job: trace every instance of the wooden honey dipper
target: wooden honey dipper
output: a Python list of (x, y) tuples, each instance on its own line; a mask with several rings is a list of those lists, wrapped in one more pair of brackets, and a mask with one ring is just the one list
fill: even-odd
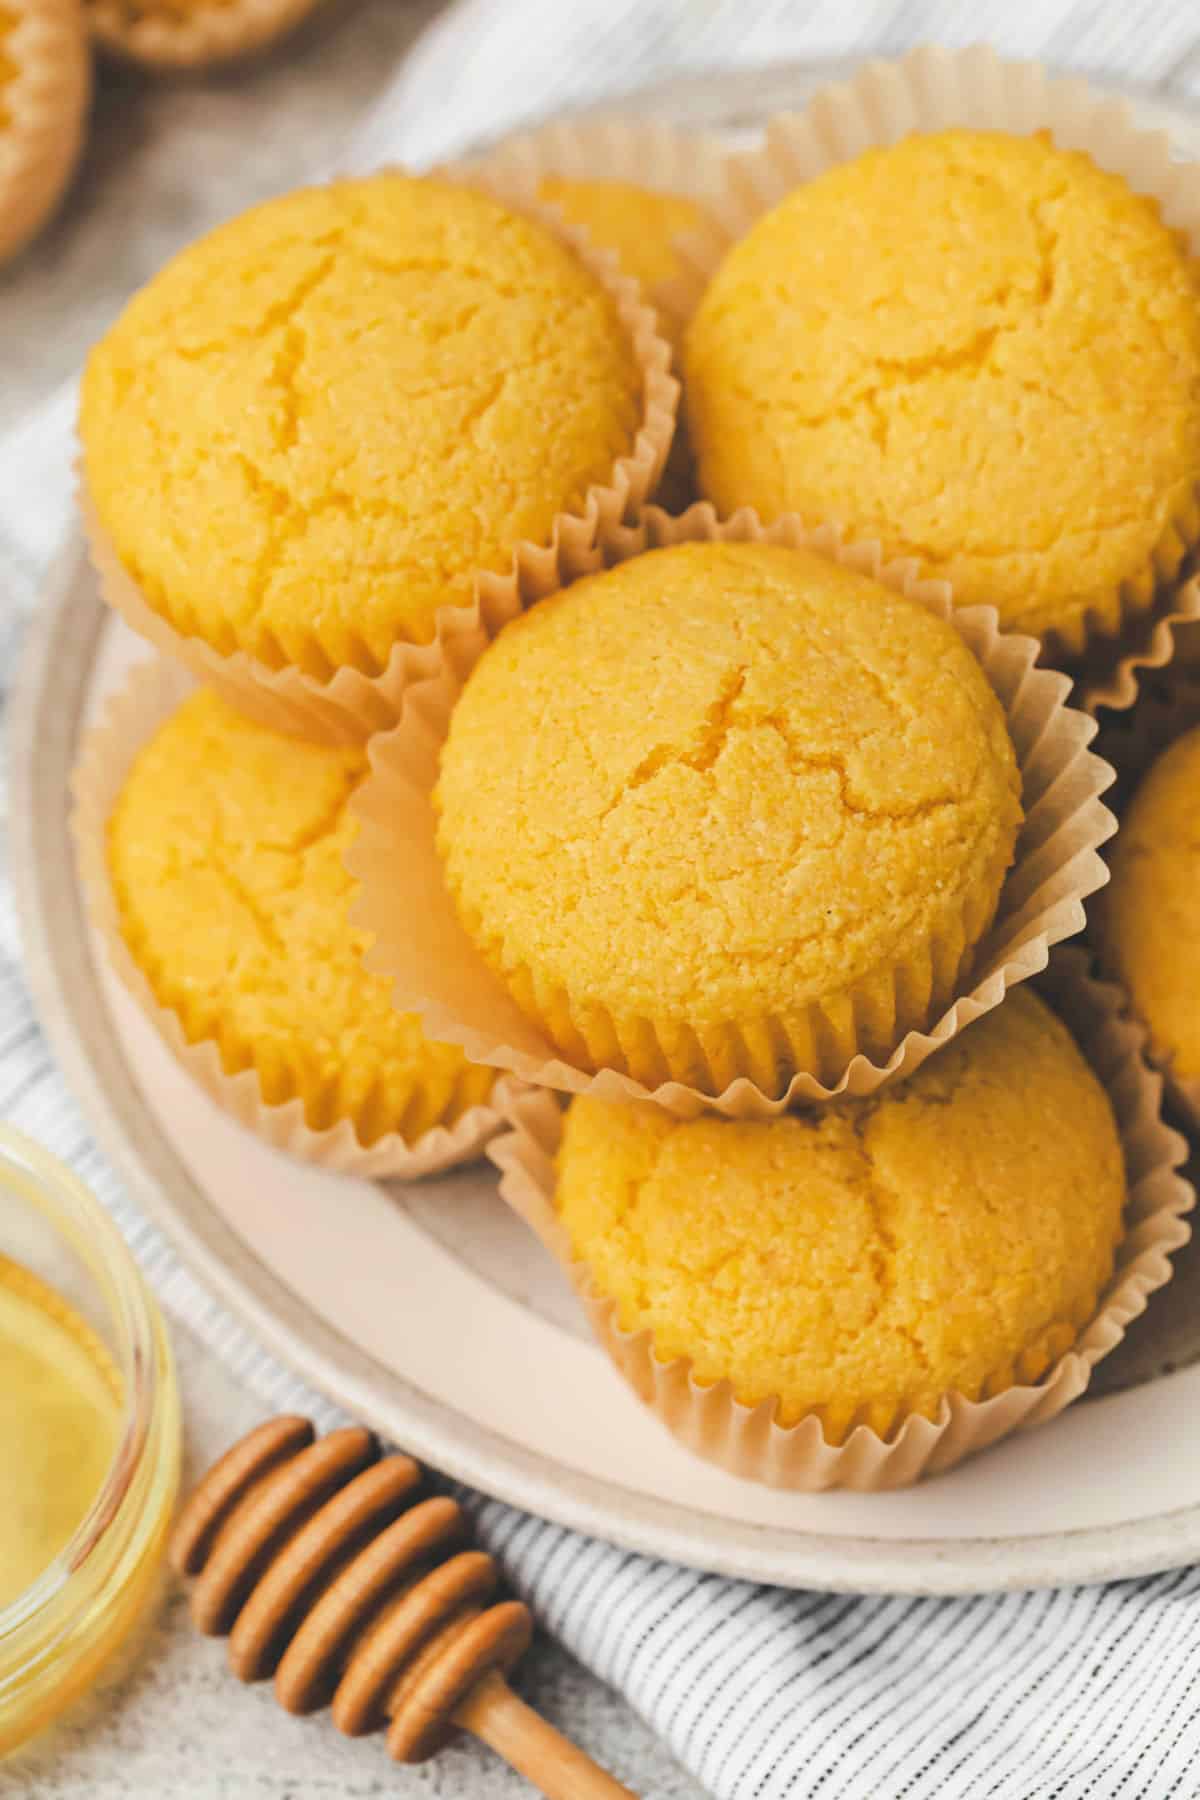
[(212, 1466), (183, 1509), (171, 1541), (171, 1562), (178, 1574), (194, 1578), (191, 1617), (206, 1635), (229, 1635), (229, 1663), (243, 1682), (274, 1676), (275, 1696), (287, 1711), (303, 1715), (331, 1702), (333, 1721), (347, 1735), (358, 1736), (387, 1724), (387, 1747), (397, 1762), (425, 1761), (461, 1726), (488, 1744), (552, 1800), (637, 1800), (519, 1698), (504, 1677), (530, 1643), (533, 1626), (528, 1607), (516, 1600), (493, 1600), (499, 1576), (492, 1556), (466, 1546), (467, 1523), (459, 1503), (446, 1496), (417, 1497), (423, 1471), (405, 1454), (381, 1456), (369, 1431), (349, 1426), (317, 1440), (310, 1420), (284, 1414), (254, 1429)]

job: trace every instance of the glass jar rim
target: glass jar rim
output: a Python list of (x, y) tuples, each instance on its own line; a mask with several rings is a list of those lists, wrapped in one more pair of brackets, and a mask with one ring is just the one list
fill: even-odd
[(114, 1323), (120, 1338), (123, 1386), (120, 1429), (105, 1475), (89, 1508), (59, 1552), (31, 1584), (0, 1610), (0, 1643), (38, 1615), (86, 1564), (127, 1500), (145, 1455), (162, 1381), (155, 1341), (160, 1327), (157, 1305), (123, 1237), (108, 1212), (73, 1171), (34, 1139), (0, 1121), (0, 1184), (8, 1171), (32, 1181), (62, 1203), (109, 1279), (116, 1305)]

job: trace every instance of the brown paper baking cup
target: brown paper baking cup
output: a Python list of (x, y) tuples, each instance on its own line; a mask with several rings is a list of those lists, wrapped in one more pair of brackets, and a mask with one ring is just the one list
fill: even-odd
[(274, 1105), (264, 1100), (259, 1073), (253, 1066), (231, 1076), (224, 1071), (217, 1042), (210, 1039), (189, 1044), (176, 1012), (162, 1005), (124, 942), (108, 872), (106, 848), (108, 821), (137, 753), (195, 687), (190, 674), (176, 664), (151, 658), (133, 668), (124, 687), (110, 699), (104, 720), (86, 735), (74, 776), (72, 826), (79, 871), (89, 918), (102, 937), (110, 962), (178, 1061), (217, 1105), (273, 1148), (339, 1173), (377, 1179), (394, 1178), (416, 1179), (476, 1158), (500, 1121), (493, 1106), (473, 1106), (453, 1126), (437, 1126), (411, 1144), (394, 1131), (369, 1146), (362, 1145), (348, 1117), (321, 1131), (308, 1127), (301, 1098)]
[(253, 54), (287, 33), (314, 9), (319, 0), (199, 0), (181, 11), (149, 4), (130, 8), (126, 0), (84, 0), (88, 21), (96, 43), (113, 56), (156, 70), (175, 71), (204, 68)]
[(1191, 1235), (1184, 1217), (1195, 1201), (1192, 1186), (1177, 1173), (1187, 1153), (1184, 1140), (1161, 1119), (1161, 1081), (1145, 1064), (1141, 1029), (1123, 1015), (1121, 990), (1088, 978), (1086, 955), (1073, 948), (1057, 954), (1039, 987), (1069, 1025), (1109, 1095), (1121, 1134), (1128, 1184), (1124, 1237), (1117, 1250), (1114, 1271), (1095, 1313), (1073, 1347), (1037, 1383), (1012, 1386), (979, 1403), (952, 1392), (943, 1397), (935, 1419), (909, 1413), (886, 1438), (860, 1424), (839, 1447), (828, 1443), (815, 1414), (785, 1428), (775, 1424), (776, 1398), (749, 1407), (736, 1400), (727, 1381), (706, 1386), (696, 1381), (687, 1358), (659, 1362), (650, 1330), (622, 1331), (615, 1303), (598, 1292), (585, 1265), (575, 1260), (554, 1204), (556, 1155), (562, 1131), (563, 1104), (555, 1094), (506, 1079), (496, 1095), (511, 1129), (489, 1145), (488, 1156), (501, 1168), (501, 1195), (565, 1268), (599, 1342), (636, 1393), (689, 1449), (740, 1476), (782, 1489), (813, 1490), (840, 1487), (868, 1490), (897, 1488), (948, 1468), (1014, 1431), (1046, 1422), (1086, 1390), (1094, 1366), (1120, 1342), (1128, 1325), (1172, 1274), (1171, 1256)]
[[(1119, 815), (1131, 801), (1141, 780), (1160, 755), (1179, 737), (1200, 725), (1200, 666), (1181, 667), (1177, 662), (1145, 684), (1134, 710), (1117, 714), (1102, 724), (1099, 743), (1117, 773), (1116, 794)], [(1183, 1078), (1174, 1071), (1172, 1053), (1156, 1041), (1146, 1021), (1138, 1019), (1146, 1037), (1146, 1058), (1163, 1076), (1169, 1098), (1180, 1116), (1192, 1130), (1200, 1132), (1200, 1080)], [(1103, 929), (1091, 932), (1101, 967), (1114, 982), (1121, 979), (1106, 952)]]
[(1119, 639), (1113, 642), (1118, 656), (1105, 669), (1098, 660), (1086, 660), (1079, 668), (1074, 703), (1092, 715), (1129, 713), (1157, 678), (1170, 677), (1177, 659), (1200, 666), (1200, 577), (1192, 574), (1174, 587), (1165, 588), (1148, 613), (1131, 615)]
[(3, 51), (16, 67), (2, 89), (7, 122), (0, 128), (0, 263), (17, 253), (44, 223), (66, 190), (80, 151), (91, 89), (91, 62), (80, 0), (7, 0), (15, 21), (3, 41)]
[[(690, 317), (727, 250), (789, 192), (829, 169), (912, 134), (963, 126), (1027, 135), (1046, 129), (1060, 148), (1087, 152), (1098, 166), (1125, 179), (1135, 191), (1158, 201), (1165, 224), (1183, 234), (1193, 256), (1200, 258), (1200, 164), (1172, 162), (1166, 133), (1137, 128), (1129, 105), (1094, 91), (1081, 78), (1053, 78), (1038, 63), (1005, 60), (983, 45), (964, 50), (923, 47), (893, 61), (869, 61), (850, 79), (823, 87), (798, 113), (778, 116), (769, 124), (761, 147), (729, 156), (721, 192), (710, 208), (710, 224), (676, 244), (685, 272), (665, 297), (678, 316)], [(1155, 564), (1117, 592), (1121, 622), (1116, 637), (1106, 619), (1087, 612), (1072, 632), (1057, 634), (1054, 656), (1072, 668), (1084, 708), (1132, 705), (1141, 666), (1161, 666), (1171, 653), (1170, 622), (1177, 615), (1180, 562), (1200, 537), (1200, 479), (1158, 547)], [(1182, 616), (1195, 616), (1200, 600), (1189, 592)]]
[(590, 487), (581, 508), (557, 515), (547, 543), (520, 542), (507, 570), (476, 572), (471, 604), (440, 608), (430, 644), (396, 642), (385, 669), (375, 676), (347, 666), (322, 682), (292, 666), (274, 670), (241, 650), (225, 656), (199, 637), (180, 633), (149, 601), (121, 562), (89, 496), (81, 469), (80, 507), (104, 597), (132, 628), (251, 716), (276, 729), (329, 742), (356, 742), (396, 724), (405, 690), (415, 682), (430, 678), (444, 665), (468, 668), (499, 629), (525, 606), (600, 565), (606, 548), (638, 517), (662, 475), (674, 433), (680, 385), (671, 371), (671, 352), (636, 282), (619, 272), (615, 256), (592, 245), (585, 232), (565, 222), (558, 210), (529, 200), (521, 187), (485, 158), (467, 168), (448, 166), (434, 173), (471, 185), (540, 221), (565, 241), (612, 295), (642, 373), (643, 415), (631, 450), (617, 460), (607, 482)]
[[(1005, 711), (1022, 776), (1025, 820), (992, 928), (931, 1026), (907, 1032), (884, 1063), (858, 1052), (856, 1008), (814, 1018), (814, 1040), (828, 1047), (825, 1066), (795, 1074), (783, 1094), (771, 1095), (742, 1075), (717, 1093), (671, 1081), (652, 1089), (611, 1068), (595, 1073), (565, 1061), (492, 973), (460, 924), (443, 880), (430, 797), (461, 674), (452, 669), (410, 691), (400, 726), (370, 745), (371, 773), (351, 802), (363, 823), (349, 860), (361, 887), (355, 916), (375, 937), (368, 964), (393, 978), (397, 1006), (421, 1014), (430, 1036), (462, 1045), (471, 1060), (505, 1069), (538, 1085), (617, 1100), (651, 1099), (680, 1116), (711, 1108), (731, 1116), (768, 1117), (797, 1102), (871, 1092), (885, 1081), (913, 1071), (933, 1051), (1001, 999), (1009, 987), (1046, 967), (1049, 946), (1083, 929), (1083, 900), (1108, 878), (1098, 849), (1116, 827), (1100, 796), (1111, 783), (1112, 771), (1087, 749), (1096, 724), (1066, 704), (1070, 682), (1060, 673), (1034, 667), (1038, 646), (1032, 638), (1000, 632), (992, 607), (955, 608), (946, 582), (920, 580), (913, 562), (883, 563), (877, 543), (844, 543), (834, 527), (806, 528), (794, 514), (764, 528), (748, 508), (724, 523), (704, 503), (675, 520), (654, 507), (610, 549), (610, 563), (659, 546), (690, 541), (761, 541), (813, 548), (873, 577), (951, 621), (979, 660)], [(873, 985), (863, 1000), (877, 1011), (882, 999)]]

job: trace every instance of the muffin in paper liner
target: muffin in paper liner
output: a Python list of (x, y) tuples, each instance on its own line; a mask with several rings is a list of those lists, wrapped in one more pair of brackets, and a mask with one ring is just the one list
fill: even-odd
[[(730, 155), (720, 195), (709, 205), (709, 226), (676, 243), (684, 273), (662, 296), (676, 316), (690, 318), (727, 250), (788, 193), (829, 169), (918, 132), (934, 132), (958, 126), (1027, 136), (1046, 129), (1059, 149), (1085, 151), (1100, 168), (1123, 177), (1134, 191), (1157, 201), (1165, 224), (1183, 236), (1193, 256), (1200, 258), (1200, 165), (1171, 161), (1167, 134), (1138, 128), (1129, 105), (1093, 91), (1083, 79), (1051, 77), (1038, 63), (1003, 59), (985, 45), (957, 51), (927, 45), (894, 60), (866, 62), (853, 77), (820, 89), (800, 111), (771, 120), (761, 147)], [(1171, 624), (1200, 611), (1200, 596), (1181, 579), (1185, 560), (1200, 536), (1200, 480), (1165, 529), (1151, 566), (1107, 596), (1109, 617), (1090, 610), (1048, 647), (1078, 681), (1081, 707), (1133, 705), (1141, 667), (1161, 667), (1172, 654)], [(1114, 637), (1111, 619), (1114, 607), (1120, 624)]]
[(159, 71), (180, 71), (205, 68), (254, 54), (286, 34), (314, 9), (319, 0), (191, 0), (182, 6), (149, 0), (84, 0), (85, 12), (94, 39), (108, 54)]
[(979, 1403), (952, 1392), (944, 1396), (935, 1419), (909, 1413), (885, 1438), (860, 1423), (839, 1447), (828, 1443), (815, 1414), (785, 1428), (775, 1424), (776, 1399), (750, 1407), (735, 1400), (728, 1380), (705, 1386), (695, 1381), (687, 1358), (659, 1362), (649, 1328), (630, 1334), (618, 1326), (615, 1303), (597, 1291), (584, 1264), (575, 1261), (554, 1205), (554, 1159), (562, 1133), (563, 1103), (555, 1094), (506, 1078), (496, 1095), (510, 1129), (491, 1143), (487, 1154), (501, 1171), (501, 1195), (555, 1257), (570, 1278), (597, 1339), (638, 1396), (688, 1448), (737, 1475), (775, 1487), (809, 1491), (837, 1487), (870, 1490), (897, 1488), (949, 1468), (1011, 1432), (1048, 1421), (1086, 1390), (1095, 1365), (1118, 1345), (1128, 1325), (1172, 1274), (1171, 1256), (1191, 1235), (1184, 1217), (1196, 1198), (1190, 1184), (1178, 1172), (1187, 1152), (1184, 1140), (1161, 1121), (1161, 1080), (1145, 1065), (1142, 1030), (1124, 1015), (1121, 990), (1090, 978), (1086, 954), (1074, 947), (1058, 952), (1038, 987), (1069, 1027), (1110, 1097), (1121, 1138), (1127, 1173), (1126, 1227), (1110, 1281), (1096, 1312), (1075, 1343), (1036, 1383), (1010, 1386)]
[[(1143, 777), (1175, 740), (1200, 726), (1200, 664), (1183, 667), (1175, 663), (1145, 684), (1135, 708), (1102, 721), (1099, 744), (1118, 774), (1114, 791), (1119, 815), (1132, 800)], [(1164, 1078), (1169, 1099), (1183, 1122), (1194, 1132), (1200, 1132), (1200, 1080), (1185, 1077), (1175, 1071), (1172, 1053), (1156, 1040), (1147, 1020), (1140, 1017), (1131, 994), (1129, 1001), (1130, 1011), (1146, 1034), (1146, 1057)], [(1106, 941), (1103, 896), (1096, 918), (1090, 922), (1089, 937), (1094, 944), (1101, 968), (1114, 982), (1121, 979), (1115, 956)], [(1147, 931), (1159, 928), (1159, 921), (1146, 920)], [(1113, 849), (1123, 841), (1117, 836)]]
[(91, 88), (91, 60), (80, 0), (7, 0), (12, 23), (0, 27), (0, 61), (11, 65), (11, 73), (0, 77), (0, 99), (6, 119), (0, 126), (0, 264), (23, 248), (56, 207), (72, 175), (82, 144)]
[(431, 172), (444, 179), (473, 187), (541, 223), (567, 244), (613, 298), (642, 377), (642, 416), (629, 451), (617, 459), (607, 482), (591, 485), (580, 508), (558, 513), (546, 543), (520, 542), (507, 569), (477, 570), (470, 604), (439, 607), (430, 643), (396, 640), (383, 670), (375, 675), (345, 664), (323, 681), (291, 664), (275, 669), (240, 649), (224, 655), (201, 637), (180, 632), (148, 599), (123, 565), (89, 495), (82, 459), (78, 463), (80, 510), (104, 597), (133, 629), (249, 715), (278, 730), (333, 743), (359, 742), (396, 724), (406, 688), (448, 667), (466, 669), (504, 624), (528, 604), (601, 565), (605, 548), (638, 518), (662, 476), (673, 438), (680, 389), (671, 369), (671, 351), (635, 281), (620, 272), (615, 255), (598, 249), (555, 209), (528, 199), (523, 184), (484, 158), (468, 166), (446, 166)]
[(174, 1055), (214, 1103), (271, 1147), (338, 1173), (377, 1179), (422, 1177), (477, 1158), (499, 1125), (499, 1114), (491, 1104), (471, 1107), (451, 1126), (438, 1125), (410, 1144), (396, 1131), (364, 1146), (347, 1116), (321, 1131), (309, 1127), (300, 1096), (278, 1105), (265, 1101), (258, 1069), (252, 1066), (234, 1075), (226, 1074), (215, 1039), (189, 1043), (176, 1012), (161, 1004), (123, 939), (107, 865), (106, 842), (108, 821), (136, 754), (196, 687), (190, 675), (178, 665), (153, 658), (134, 665), (123, 688), (110, 699), (104, 720), (87, 734), (73, 778), (72, 832), (89, 918), (103, 940), (111, 964)]
[(1087, 749), (1096, 724), (1066, 704), (1069, 681), (1060, 673), (1034, 667), (1038, 647), (1034, 639), (1000, 632), (993, 608), (954, 608), (947, 584), (919, 580), (912, 562), (883, 564), (877, 544), (844, 543), (834, 527), (809, 530), (793, 515), (764, 528), (748, 509), (722, 523), (705, 503), (674, 520), (655, 508), (610, 551), (610, 563), (668, 544), (707, 541), (763, 542), (810, 547), (873, 577), (951, 620), (978, 659), (1004, 710), (1022, 776), (1025, 820), (992, 927), (964, 973), (946, 981), (948, 995), (933, 1023), (905, 1032), (886, 1061), (874, 1062), (858, 1050), (860, 1021), (877, 1021), (883, 1008), (901, 1017), (905, 993), (938, 987), (930, 971), (899, 967), (889, 979), (895, 993), (883, 994), (880, 979), (863, 986), (861, 1002), (832, 1014), (813, 1006), (813, 1040), (824, 1056), (820, 1066), (797, 1071), (781, 1093), (768, 1093), (745, 1074), (710, 1090), (670, 1080), (652, 1090), (612, 1067), (595, 1073), (562, 1059), (486, 965), (456, 916), (435, 845), (431, 800), (440, 751), (463, 675), (452, 669), (410, 691), (400, 726), (370, 744), (372, 771), (351, 802), (363, 825), (348, 861), (361, 886), (355, 918), (375, 936), (368, 966), (393, 977), (396, 1005), (421, 1016), (430, 1036), (459, 1044), (473, 1061), (503, 1068), (539, 1085), (614, 1099), (651, 1099), (681, 1115), (714, 1108), (731, 1116), (770, 1116), (801, 1100), (824, 1100), (840, 1093), (861, 1094), (912, 1070), (967, 1023), (1000, 1001), (1008, 987), (1045, 968), (1049, 947), (1083, 928), (1083, 900), (1108, 878), (1098, 849), (1116, 827), (1100, 796), (1112, 781), (1112, 771)]

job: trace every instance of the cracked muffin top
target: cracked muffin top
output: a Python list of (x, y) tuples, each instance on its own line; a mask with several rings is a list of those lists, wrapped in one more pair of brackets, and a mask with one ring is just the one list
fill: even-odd
[(543, 226), (469, 187), (389, 173), (291, 194), (250, 211), (185, 250), (133, 299), (88, 360), (80, 420), (86, 487), (100, 522), (145, 598), (178, 632), (202, 638), (224, 655), (241, 649), (271, 668), (294, 666), (321, 681), (344, 666), (378, 674), (396, 641), (431, 641), (438, 607), (469, 603), (477, 571), (507, 571), (518, 541), (548, 542), (553, 521), (632, 448), (642, 415), (642, 373), (612, 297), (569, 248)]
[(683, 1122), (650, 1105), (616, 1106), (581, 1096), (569, 1108), (557, 1162), (556, 1207), (575, 1257), (586, 1264), (597, 1290), (614, 1301), (624, 1331), (651, 1330), (658, 1359), (689, 1358), (700, 1383), (730, 1380), (735, 1397), (749, 1406), (776, 1395), (781, 1425), (816, 1410), (832, 1443), (860, 1422), (883, 1434), (911, 1411), (935, 1417), (941, 1396), (954, 1390), (973, 1401), (1041, 1376), (1085, 1326), (1111, 1273), (1126, 1192), (1122, 1151), (1110, 1101), (1062, 1022), (1024, 986), (906, 1079), (865, 1098), (753, 1123), (706, 1116)]
[(1057, 150), (1046, 138), (952, 129), (869, 152), (801, 186), (755, 224), (720, 265), (686, 334), (685, 368), (688, 421), (702, 489), (724, 513), (750, 503), (766, 518), (797, 509), (808, 519), (833, 517), (953, 582), (957, 601), (995, 603), (1005, 623), (1081, 650), (1092, 630), (1115, 631), (1126, 610), (1151, 603), (1156, 580), (1171, 575), (1200, 531), (1195, 492), (1200, 476), (1200, 289), (1183, 240), (1163, 223), (1157, 206), (1082, 154)]
[(313, 1130), (349, 1117), (364, 1145), (397, 1130), (410, 1144), (438, 1123), (450, 1124), (491, 1092), (492, 1072), (469, 1064), (458, 1048), (426, 1041), (417, 1019), (394, 1010), (389, 981), (366, 971), (361, 960), (370, 936), (348, 922), (356, 887), (342, 860), (356, 828), (346, 804), (366, 769), (364, 751), (315, 745), (275, 733), (238, 713), (208, 690), (186, 700), (138, 753), (108, 824), (108, 864), (122, 935), (160, 1005), (174, 1011), (189, 1043), (215, 1038), (226, 1074), (256, 1067), (269, 1105), (300, 1097)]
[(874, 581), (807, 550), (746, 543), (690, 543), (650, 552), (575, 584), (508, 625), (475, 666), (452, 713), (435, 795), (439, 850), (463, 925), (518, 1000), (553, 1030), (561, 994), (583, 1036), (602, 1013), (627, 1049), (645, 1020), (664, 1030), (791, 1019), (810, 1002), (829, 1002), (879, 971), (916, 963), (933, 942), (957, 957), (990, 920), (1021, 820), (1020, 777), (1002, 709), (976, 660), (952, 625)]

